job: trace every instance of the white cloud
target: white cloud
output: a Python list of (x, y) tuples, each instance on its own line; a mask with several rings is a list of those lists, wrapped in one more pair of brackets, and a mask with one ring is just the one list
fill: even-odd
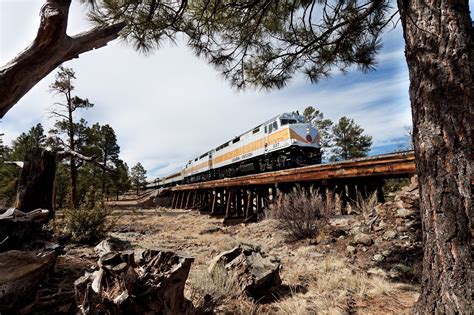
[[(113, 42), (109, 46), (81, 55), (79, 59), (68, 62), (66, 66), (74, 68), (77, 74), (77, 95), (89, 98), (96, 106), (81, 113), (91, 123), (110, 124), (116, 131), (124, 160), (131, 166), (139, 161), (148, 169), (151, 177), (165, 174), (178, 168), (195, 155), (202, 153), (213, 147), (279, 113), (316, 105), (330, 118), (335, 121), (343, 115), (353, 118), (373, 137), (376, 146), (406, 134), (403, 126), (410, 125), (410, 112), (407, 93), (408, 87), (408, 75), (403, 67), (395, 75), (385, 76), (375, 72), (362, 76), (355, 76), (356, 83), (347, 84), (348, 76), (337, 75), (321, 85), (311, 85), (303, 78), (297, 78), (284, 90), (268, 92), (256, 91), (237, 92), (210, 66), (196, 57), (184, 46), (176, 47), (165, 46), (153, 55), (145, 57), (121, 42)], [(4, 63), (29, 44), (34, 37), (39, 20), (38, 12), (42, 1), (0, 1), (0, 63)], [(6, 134), (6, 141), (14, 139), (21, 132), (40, 122), (48, 129), (53, 123), (47, 119), (46, 109), (55, 100), (47, 90), (49, 85), (54, 79), (54, 74), (50, 74), (29, 92), (5, 117), (0, 127)], [(87, 28), (81, 8), (76, 3), (71, 10), (70, 34), (81, 31)], [(381, 52), (380, 63), (399, 63), (404, 57), (399, 44), (395, 50)], [(391, 34), (388, 40), (402, 40)], [(374, 75), (379, 75), (381, 79), (373, 80)]]

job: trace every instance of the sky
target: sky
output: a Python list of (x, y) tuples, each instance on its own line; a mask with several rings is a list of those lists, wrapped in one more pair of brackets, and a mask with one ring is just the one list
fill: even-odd
[[(96, 107), (79, 112), (78, 117), (83, 117), (90, 123), (110, 124), (116, 132), (121, 151), (121, 158), (131, 167), (140, 161), (147, 170), (149, 179), (167, 174), (182, 167), (187, 161), (280, 113), (296, 110), (302, 112), (305, 107), (312, 106), (322, 111), (327, 118), (336, 121), (343, 116), (351, 117), (374, 139), (371, 154), (391, 152), (407, 140), (407, 130), (411, 125), (411, 116), (408, 93), (408, 72), (404, 56), (404, 46), (400, 24), (396, 28), (386, 32), (382, 39), (384, 45), (378, 57), (378, 70), (364, 74), (353, 70), (346, 75), (338, 73), (316, 85), (301, 76), (296, 76), (285, 89), (267, 92), (256, 90), (237, 91), (211, 66), (204, 60), (198, 58), (184, 45), (165, 44), (151, 55), (140, 54), (124, 42), (114, 41), (107, 46), (81, 55), (78, 59), (66, 62), (65, 66), (73, 68), (76, 73), (76, 95), (90, 100)], [(0, 66), (5, 64), (30, 44), (34, 38), (39, 24), (39, 13), (43, 0), (0, 0)], [(35, 124), (42, 123), (46, 131), (55, 123), (47, 114), (48, 109), (57, 99), (48, 91), (48, 87), (54, 80), (55, 70), (35, 86), (7, 113), (0, 124), (0, 131), (5, 133), (4, 140), (7, 144), (22, 132), (26, 132)], [(70, 12), (68, 34), (73, 35), (91, 27), (85, 19), (86, 8), (74, 0)]]

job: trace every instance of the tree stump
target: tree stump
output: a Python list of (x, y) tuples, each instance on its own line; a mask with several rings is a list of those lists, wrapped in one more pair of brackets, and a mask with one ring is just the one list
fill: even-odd
[(38, 148), (27, 152), (22, 170), (20, 176), (16, 204), (15, 208), (23, 212), (29, 212), (39, 208), (51, 210), (49, 211), (50, 218), (54, 216), (54, 183), (56, 172), (56, 153)]
[(221, 272), (218, 268), (223, 268), (229, 278), (235, 278), (242, 293), (244, 293), (258, 300), (272, 297), (272, 290), (278, 288), (281, 284), (281, 279), (279, 273), (281, 266), (276, 258), (267, 256), (257, 247), (241, 244), (241, 245), (220, 254), (213, 259), (210, 264), (208, 270), (212, 278), (216, 273)]
[(193, 258), (180, 256), (170, 251), (162, 250), (142, 250), (140, 251), (129, 251), (119, 252), (111, 251), (101, 256), (97, 263), (99, 268), (94, 273), (87, 273), (75, 281), (75, 295), (76, 301), (82, 314), (183, 314), (192, 309), (192, 303), (184, 298), (184, 288), (189, 272)]

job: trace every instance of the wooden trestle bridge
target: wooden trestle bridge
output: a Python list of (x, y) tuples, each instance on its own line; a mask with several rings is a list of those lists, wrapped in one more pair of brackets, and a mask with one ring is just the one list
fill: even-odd
[[(239, 219), (250, 220), (259, 216), (270, 203), (281, 202), (283, 194), (290, 192), (297, 186), (304, 187), (312, 186), (328, 197), (338, 193), (343, 203), (356, 198), (357, 191), (366, 197), (374, 192), (378, 193), (379, 200), (383, 202), (383, 194), (382, 187), (388, 178), (408, 178), (415, 174), (415, 157), (412, 151), (405, 152), (374, 156), (341, 162), (317, 165), (224, 179), (176, 186), (165, 189), (167, 193), (171, 193), (171, 208), (197, 209), (208, 212), (212, 215), (223, 215), (227, 219)], [(330, 198), (326, 198), (329, 203)]]

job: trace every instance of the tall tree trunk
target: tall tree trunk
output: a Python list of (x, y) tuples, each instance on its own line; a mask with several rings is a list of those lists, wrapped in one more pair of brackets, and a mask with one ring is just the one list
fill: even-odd
[(410, 79), (410, 96), (413, 119), (413, 136), (420, 190), (424, 246), (422, 291), (414, 311), (419, 314), (470, 314), (473, 310), (473, 273), (471, 239), (473, 213), (470, 183), (473, 173), (472, 159), (473, 87), (473, 72), (472, 29), (467, 0), (413, 0), (398, 0), (399, 7), (406, 45), (406, 55)]
[(71, 205), (75, 210), (78, 206), (77, 195), (77, 170), (76, 161), (75, 157), (71, 156), (70, 159), (70, 175), (71, 195)]

